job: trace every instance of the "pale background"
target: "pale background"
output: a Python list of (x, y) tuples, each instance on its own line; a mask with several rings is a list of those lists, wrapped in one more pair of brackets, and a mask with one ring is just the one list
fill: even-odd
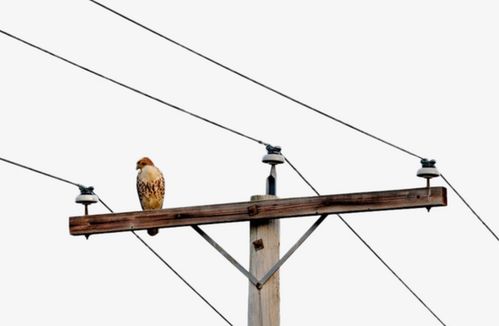
[[(499, 231), (496, 204), (499, 159), (496, 152), (499, 73), (499, 6), (496, 1), (160, 1), (107, 1), (108, 5), (193, 48), (322, 110), (423, 156), (436, 159), (441, 170), (493, 229)], [(167, 180), (166, 207), (244, 201), (263, 192), (268, 167), (260, 162), (265, 148), (209, 125), (98, 78), (0, 34), (0, 156), (91, 186), (116, 211), (139, 210), (135, 187), (135, 160), (148, 154), (165, 173)], [(228, 126), (284, 148), (285, 153), (322, 194), (420, 187), (425, 181), (415, 176), (420, 161), (321, 117), (213, 65), (109, 13), (88, 1), (0, 1), (0, 28), (107, 75)], [(82, 214), (84, 208), (74, 203), (78, 189), (0, 162), (0, 263), (0, 325), (222, 325), (226, 324), (129, 233), (93, 236), (88, 240), (68, 235), (68, 217)], [(447, 209), (400, 211), (344, 215), (353, 226), (448, 325), (499, 325), (499, 244), (451, 192)], [(440, 325), (335, 216), (331, 216), (281, 269), (281, 325)], [(190, 228), (163, 229), (154, 239), (141, 232), (153, 247), (236, 325), (246, 325), (248, 281)], [(246, 266), (248, 259), (248, 224), (213, 225), (203, 228)], [(314, 195), (287, 165), (278, 167), (278, 193), (281, 198)], [(302, 218), (282, 222), (282, 250), (289, 248), (315, 219)], [(102, 205), (93, 205), (91, 213), (106, 212)], [(444, 186), (442, 178), (433, 183)]]

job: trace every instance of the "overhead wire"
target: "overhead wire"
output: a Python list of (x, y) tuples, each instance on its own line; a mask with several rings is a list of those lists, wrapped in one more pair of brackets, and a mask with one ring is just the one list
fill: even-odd
[(336, 214), (340, 219), (347, 227), (378, 259), (403, 285), (430, 313), (444, 326), (447, 326), (436, 313), (423, 301), (419, 295), (415, 293), (409, 285), (389, 266), (379, 255), (352, 227), (340, 214)]
[(16, 162), (10, 160), (2, 157), (0, 157), (0, 160), (12, 165), (31, 171), (48, 177), (68, 184), (75, 186), (79, 188), (86, 188), (86, 187), (80, 184), (54, 175), (37, 169), (35, 169), (26, 165)]
[(474, 215), (478, 220), (491, 234), (499, 243), (499, 238), (496, 234), (489, 226), (479, 215), (472, 207), (468, 202), (456, 189), (448, 180), (443, 174), (439, 174), (445, 182), (454, 192), (468, 208)]
[(189, 283), (170, 265), (147, 243), (134, 231), (130, 231), (135, 235), (138, 240), (142, 243), (166, 266), (181, 280), (197, 295), (214, 311), (229, 325), (234, 325), (219, 311), (201, 294)]
[(43, 48), (16, 36), (0, 29), (0, 33), (16, 40), (36, 49), (76, 67), (115, 84), (134, 92), (174, 109), (215, 126), (265, 146), (268, 146), (269, 144), (253, 137), (206, 118), (173, 104), (133, 87), (102, 74), (96, 71), (76, 63), (75, 62), (61, 56)]
[(126, 20), (156, 35), (161, 38), (186, 50), (189, 52), (210, 62), (253, 83), (289, 100), (301, 106), (354, 130), (374, 139), (408, 154), (417, 158), (422, 159), (423, 157), (372, 134), (355, 126), (316, 108), (301, 101), (251, 77), (214, 59), (179, 42), (147, 26), (95, 0), (89, 0), (89, 1)]
[[(0, 29), (0, 32), (12, 38), (32, 47), (48, 54), (72, 65), (109, 81), (152, 99), (185, 113), (231, 132), (262, 145), (271, 146), (270, 144), (257, 139), (230, 128), (227, 127), (198, 115), (162, 100), (146, 93), (99, 73), (69, 60), (65, 58), (40, 47), (11, 34)], [(286, 160), (292, 168), (300, 177), (303, 180), (318, 194), (317, 190), (312, 185), (294, 165), (286, 157)], [(357, 236), (361, 239), (358, 233)], [(364, 240), (363, 242), (367, 244)]]
[[(168, 268), (184, 283), (197, 295), (228, 324), (232, 326), (233, 324), (218, 310), (201, 294), (184, 278), (163, 258), (141, 237), (134, 230), (130, 230), (140, 242), (144, 245)], [(85, 186), (43, 171), (39, 170), (17, 162), (1, 157), (0, 156), (0, 160), (15, 166), (31, 171), (56, 180), (82, 188), (86, 188)], [(105, 203), (97, 193), (93, 192), (97, 196), (99, 201), (109, 212), (114, 213), (110, 206)]]
[[(238, 76), (267, 90), (291, 101), (299, 105), (324, 117), (334, 121), (362, 134), (416, 158), (423, 159), (423, 156), (417, 154), (393, 143), (364, 130), (319, 109), (304, 102), (277, 89), (255, 79), (208, 56), (149, 27), (126, 15), (121, 13), (116, 10), (97, 1), (93, 0), (89, 0), (89, 1), (106, 10), (165, 40), (181, 48)], [(449, 185), (453, 191), (463, 202), (493, 236), (499, 241), (499, 237), (494, 232), (467, 202), (453, 186)]]
[[(136, 230), (131, 230), (132, 234), (155, 256), (169, 269), (189, 288), (200, 298), (216, 313), (229, 325), (234, 325), (218, 310), (199, 292), (183, 277), (155, 250), (139, 235), (134, 231)], [(114, 213), (114, 211), (104, 202), (99, 197), (99, 201), (110, 211), (108, 212)]]
[[(232, 325), (224, 315), (220, 312), (202, 295), (188, 282), (163, 258), (144, 240), (133, 230), (131, 231), (136, 238), (158, 258), (168, 268), (182, 281), (228, 324)], [(336, 214), (341, 220), (357, 237), (383, 264), (397, 278), (432, 314), (436, 318), (440, 321), (442, 325), (446, 325), (441, 320), (429, 307), (401, 278), (372, 248), (349, 224), (340, 214)], [(81, 185), (68, 180), (16, 162), (0, 157), (0, 160), (24, 169), (35, 172), (62, 182), (81, 187)], [(286, 161), (292, 168), (313, 191), (319, 196), (321, 195), (286, 156), (285, 159)], [(109, 212), (114, 213), (108, 204), (107, 204), (94, 192), (98, 197), (100, 202)]]
[[(173, 104), (169, 103), (151, 95), (101, 74), (97, 72), (73, 62), (58, 55), (33, 44), (0, 29), (3, 34), (35, 48), (77, 67), (116, 84), (135, 92), (201, 120), (243, 137), (268, 147), (269, 143), (263, 141), (252, 137), (228, 127), (203, 117)], [(393, 144), (343, 121), (307, 105), (269, 87), (264, 84), (257, 81), (195, 51), (141, 24), (94, 0), (88, 0), (148, 30), (153, 33), (184, 48), (189, 51), (202, 57), (238, 75), (291, 100), (315, 111), (329, 118), (345, 125), (357, 131), (397, 149), (422, 160), (422, 156), (413, 153), (403, 148)], [(453, 191), (477, 218), (498, 242), (499, 238), (491, 228), (476, 212), (461, 194), (442, 175), (445, 181)], [(33, 171), (79, 187), (84, 187), (82, 185), (35, 170)], [(12, 163), (7, 160), (0, 158), (3, 162)], [(304, 180), (301, 174), (295, 169), (294, 169), (300, 176)], [(18, 166), (27, 168), (19, 164)], [(308, 185), (314, 188), (311, 184)]]
[[(416, 154), (392, 143), (363, 130), (294, 98), (233, 69), (194, 50), (145, 26), (130, 18), (94, 0), (90, 1), (115, 14), (145, 29), (170, 42), (179, 46), (192, 53), (217, 65), (245, 79), (323, 116), (403, 152), (417, 158), (422, 159), (422, 156)], [(156, 101), (211, 124), (258, 143), (262, 145), (270, 145), (267, 143), (225, 126), (186, 110), (176, 105), (169, 103), (158, 98), (85, 67), (75, 63), (60, 56), (19, 38), (2, 30), (0, 32), (19, 41), (93, 74)], [(339, 213), (339, 218), (385, 266), (420, 302), (442, 325), (445, 325), (442, 321), (425, 303), (372, 248), (346, 221)], [(133, 234), (155, 255), (192, 290), (229, 324), (231, 325), (229, 321), (217, 310), (183, 278), (132, 229)], [(17, 166), (80, 188), (85, 186), (27, 166), (4, 158), (0, 157), (1, 161)], [(441, 175), (443, 179), (475, 216), (494, 237), (499, 242), (499, 238), (483, 219), (477, 213), (466, 200), (448, 180), (444, 175)], [(311, 189), (318, 195), (320, 194), (313, 186), (293, 164), (286, 157), (285, 160), (290, 166)], [(111, 212), (113, 211), (108, 205), (99, 198), (100, 202)]]
[[(366, 241), (343, 217), (341, 214), (336, 214), (338, 217), (355, 236), (368, 248), (371, 253), (375, 255), (378, 260), (394, 275), (402, 284), (422, 305), (444, 326), (447, 326), (442, 320), (422, 299), (394, 270), (388, 264)], [(312, 190), (318, 197), (320, 194), (299, 170), (286, 158), (285, 159), (290, 166), (300, 177)]]

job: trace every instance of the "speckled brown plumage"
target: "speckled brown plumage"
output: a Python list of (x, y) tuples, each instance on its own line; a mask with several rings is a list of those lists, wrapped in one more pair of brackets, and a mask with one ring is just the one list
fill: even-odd
[[(161, 209), (163, 206), (165, 191), (165, 181), (162, 173), (153, 163), (149, 158), (145, 157), (138, 161), (136, 167), (139, 171), (137, 175), (137, 191), (141, 206), (143, 210)], [(158, 229), (148, 229), (149, 235), (154, 235), (158, 233)]]

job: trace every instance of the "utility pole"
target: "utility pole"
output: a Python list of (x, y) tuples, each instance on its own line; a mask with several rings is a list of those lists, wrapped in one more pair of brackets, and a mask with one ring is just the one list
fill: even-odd
[[(280, 199), (276, 195), (276, 165), (285, 163), (279, 147), (268, 146), (263, 161), (271, 166), (267, 182), (267, 194), (254, 196), (247, 202), (219, 204), (106, 214), (87, 215), (87, 208), (84, 216), (69, 217), (69, 230), (72, 235), (83, 235), (87, 237), (94, 234), (146, 230), (152, 228), (165, 228), (191, 226), (211, 245), (218, 251), (249, 280), (248, 305), (248, 326), (280, 326), (280, 302), (279, 269), (328, 215), (393, 210), (440, 207), (447, 205), (447, 190), (443, 187), (430, 187), (429, 179), (439, 176), (434, 161), (422, 160), (423, 167), (417, 171), (417, 175), (428, 180), (425, 188), (402, 189)], [(250, 221), (250, 271), (246, 269), (198, 226), (208, 224), (243, 222)], [(314, 216), (321, 216), (284, 255), (280, 258), (280, 219), (284, 218)], [(98, 200), (91, 190), (83, 189), (76, 201), (86, 206)]]
[[(250, 273), (255, 276), (258, 280), (262, 279), (265, 275), (274, 265), (278, 263), (280, 256), (280, 219), (250, 221)], [(248, 294), (248, 326), (280, 326), (280, 289), (279, 272), (277, 271), (272, 276), (264, 285), (258, 283), (256, 286), (250, 282)], [(251, 201), (260, 201), (264, 200), (277, 199), (276, 192), (276, 184), (277, 178), (276, 169), (276, 165), (284, 163), (284, 158), (281, 154), (281, 148), (277, 147), (267, 146), (268, 153), (263, 157), (262, 161), (270, 165), (270, 173), (267, 178), (266, 187), (266, 195), (260, 195), (252, 196)]]

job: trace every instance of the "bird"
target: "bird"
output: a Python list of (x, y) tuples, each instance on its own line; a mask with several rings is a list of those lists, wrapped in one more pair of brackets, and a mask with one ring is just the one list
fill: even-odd
[[(137, 191), (140, 203), (143, 210), (151, 210), (162, 209), (165, 192), (165, 180), (162, 173), (154, 164), (151, 159), (147, 157), (144, 157), (136, 162), (136, 169), (139, 170), (137, 176)], [(148, 234), (152, 236), (156, 235), (158, 232), (158, 228), (152, 228), (147, 230)]]

